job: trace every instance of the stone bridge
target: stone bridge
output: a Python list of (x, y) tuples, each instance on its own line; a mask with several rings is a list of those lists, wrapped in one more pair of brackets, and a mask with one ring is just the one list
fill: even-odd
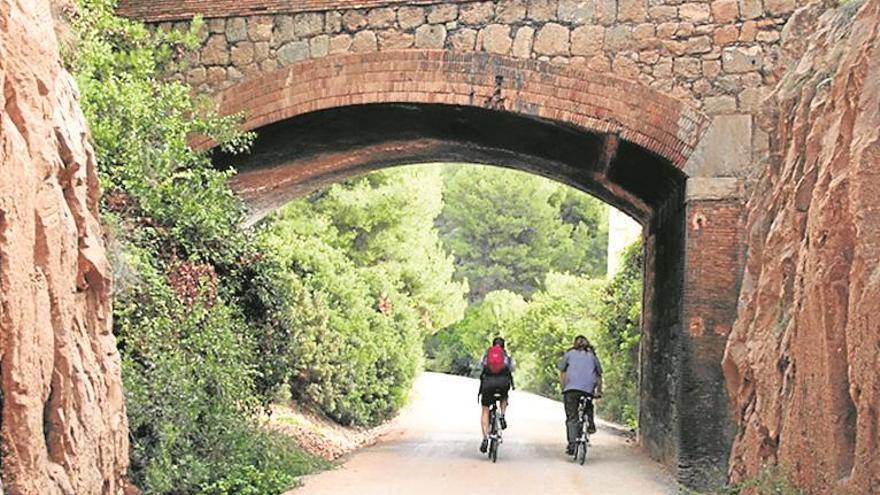
[(750, 177), (767, 153), (771, 133), (757, 116), (765, 92), (778, 81), (786, 34), (781, 28), (795, 7), (795, 0), (506, 0), (488, 1), (450, 0), (122, 0), (120, 13), (169, 29), (184, 29), (195, 14), (205, 17), (200, 49), (188, 55), (174, 76), (215, 97), (224, 112), (244, 112), (244, 128), (259, 131), (253, 153), (246, 157), (216, 156), (217, 165), (238, 168), (232, 184), (249, 205), (255, 219), (297, 195), (346, 176), (393, 165), (439, 161), (485, 163), (532, 171), (586, 190), (630, 214), (644, 225), (646, 254), (641, 377), (641, 445), (676, 471), (681, 482), (697, 489), (724, 482), (734, 432), (720, 359), (735, 316), (742, 274), (744, 194)]

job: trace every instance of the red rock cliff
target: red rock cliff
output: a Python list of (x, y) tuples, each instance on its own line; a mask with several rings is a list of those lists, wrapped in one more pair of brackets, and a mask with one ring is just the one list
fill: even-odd
[(49, 0), (0, 1), (0, 239), (0, 360), (2, 485), (8, 494), (35, 495), (64, 494), (86, 495), (119, 493), (128, 461), (127, 428), (120, 377), (120, 362), (111, 328), (110, 280), (97, 217), (99, 193), (93, 151), (87, 140), (87, 128), (79, 107), (74, 81), (61, 66)]
[(808, 493), (880, 493), (880, 237), (880, 0), (849, 2), (834, 11), (815, 6), (794, 14), (784, 32), (789, 51), (797, 56), (767, 105), (777, 110), (769, 119), (777, 132), (773, 150), (749, 204), (747, 263), (737, 320), (725, 356), (725, 373), (740, 428), (731, 457), (733, 479), (754, 475), (764, 462), (779, 462)]

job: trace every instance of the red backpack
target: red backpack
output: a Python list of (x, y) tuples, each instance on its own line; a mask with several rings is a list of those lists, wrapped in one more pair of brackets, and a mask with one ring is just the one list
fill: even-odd
[(486, 368), (490, 374), (499, 374), (503, 372), (505, 368), (505, 353), (503, 348), (499, 345), (493, 345), (487, 350)]

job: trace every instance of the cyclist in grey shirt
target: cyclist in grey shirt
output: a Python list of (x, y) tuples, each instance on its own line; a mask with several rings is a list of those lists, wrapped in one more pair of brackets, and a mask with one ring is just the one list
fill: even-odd
[[(602, 382), (602, 370), (600, 362), (587, 338), (581, 334), (574, 338), (574, 346), (564, 353), (558, 365), (560, 372), (560, 381), (563, 392), (563, 399), (566, 416), (566, 427), (568, 444), (567, 451), (570, 455), (578, 433), (578, 423), (577, 412), (579, 400), (583, 395), (597, 398), (601, 396)], [(587, 404), (588, 432), (592, 433), (596, 432), (592, 400)]]

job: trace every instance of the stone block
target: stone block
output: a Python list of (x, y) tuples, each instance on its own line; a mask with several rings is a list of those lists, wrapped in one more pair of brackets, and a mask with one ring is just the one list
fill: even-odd
[(633, 45), (632, 27), (627, 25), (616, 25), (606, 30), (604, 43), (605, 49), (613, 52), (626, 51), (632, 49)]
[(279, 15), (274, 17), (273, 21), (272, 46), (276, 47), (294, 39), (295, 38), (294, 21), (294, 17), (289, 15)]
[(219, 34), (210, 36), (201, 50), (200, 59), (202, 64), (207, 65), (225, 65), (229, 63), (229, 51), (227, 41), (223, 34)]
[(656, 78), (661, 79), (671, 79), (673, 72), (673, 57), (661, 57), (658, 61), (654, 66), (653, 70), (653, 74)]
[(377, 38), (375, 32), (367, 30), (368, 31), (361, 31), (355, 34), (352, 39), (351, 51), (357, 53), (377, 51), (378, 47)]
[(676, 32), (678, 28), (678, 22), (665, 22), (657, 25), (656, 28), (656, 34), (659, 38), (664, 39), (670, 39), (674, 37)]
[(754, 19), (762, 17), (764, 14), (762, 0), (738, 0), (739, 11), (743, 19)]
[(508, 24), (516, 23), (525, 19), (527, 9), (526, 4), (526, 0), (507, 0), (497, 4), (495, 8), (495, 17), (498, 22)]
[(616, 75), (623, 78), (631, 80), (636, 80), (640, 73), (638, 63), (628, 56), (617, 54), (612, 61), (612, 72)]
[(736, 42), (739, 38), (739, 29), (734, 25), (726, 25), (724, 26), (720, 26), (713, 34), (713, 41), (715, 45), (722, 46), (728, 45)]
[(753, 46), (749, 47), (730, 47), (726, 48), (722, 51), (721, 58), (724, 71), (728, 73), (742, 73), (760, 70), (762, 67), (763, 50), (758, 46)]
[(528, 3), (527, 14), (528, 18), (532, 20), (544, 22), (556, 20), (556, 17), (558, 9), (558, 4), (557, 0), (530, 0)]
[(738, 0), (717, 0), (711, 3), (711, 11), (714, 22), (720, 24), (728, 24), (736, 21), (739, 15)]
[(758, 29), (756, 21), (747, 21), (743, 23), (740, 32), (739, 41), (744, 42), (750, 42), (755, 41)]
[(704, 77), (710, 80), (714, 79), (720, 74), (721, 70), (721, 64), (720, 60), (702, 60), (702, 72)]
[(779, 31), (771, 30), (762, 30), (757, 32), (756, 39), (758, 42), (767, 43), (774, 43), (780, 40), (780, 35)]
[(477, 35), (477, 31), (469, 28), (466, 28), (455, 31), (449, 35), (450, 44), (453, 50), (453, 51), (464, 52), (471, 52), (475, 50), (475, 47)]
[(588, 69), (595, 72), (606, 72), (610, 71), (611, 67), (611, 62), (608, 58), (603, 55), (599, 55), (592, 57), (588, 60), (587, 65)]
[(389, 29), (378, 32), (378, 43), (381, 50), (411, 48), (414, 44), (414, 36), (412, 33), (402, 32), (396, 29)]
[(227, 80), (227, 72), (225, 67), (212, 66), (207, 69), (207, 82), (213, 84), (221, 83)]
[(575, 25), (581, 25), (589, 23), (593, 21), (595, 17), (596, 9), (595, 0), (559, 0), (558, 3), (557, 17), (559, 21)]
[(258, 42), (254, 44), (254, 61), (259, 62), (265, 60), (269, 56), (270, 50), (270, 42)]
[(241, 81), (245, 77), (243, 72), (235, 67), (229, 67), (227, 70), (227, 82), (231, 81), (232, 82), (237, 82)]
[(210, 33), (215, 34), (221, 34), (225, 33), (226, 25), (226, 19), (222, 18), (215, 19), (208, 19), (207, 23)]
[(655, 37), (656, 33), (656, 29), (655, 24), (651, 23), (643, 23), (645, 24), (640, 24), (634, 27), (632, 33), (634, 40), (642, 40)]
[(597, 0), (597, 12), (596, 17), (599, 24), (607, 27), (613, 25), (617, 19), (617, 0)]
[(711, 39), (707, 36), (698, 36), (687, 39), (686, 44), (686, 53), (691, 54), (701, 54), (710, 52), (712, 48)]
[(728, 95), (722, 95), (718, 96), (710, 96), (703, 99), (703, 111), (711, 115), (722, 113), (731, 113), (736, 111), (737, 107), (737, 103), (736, 98)]
[(752, 131), (752, 119), (751, 115), (731, 114), (729, 115), (715, 115), (708, 129), (683, 169), (689, 177), (737, 177), (746, 175), (751, 161)]
[(298, 14), (294, 17), (293, 26), (295, 36), (299, 38), (313, 36), (322, 33), (324, 26), (324, 16), (320, 13), (304, 13), (302, 14)]
[(277, 50), (277, 57), (282, 66), (291, 64), (308, 58), (310, 55), (308, 42), (303, 40), (289, 42)]
[(342, 21), (343, 27), (347, 30), (353, 32), (363, 29), (368, 26), (368, 20), (365, 11), (361, 10), (348, 10), (343, 14)]
[(599, 25), (587, 25), (573, 29), (571, 36), (571, 52), (573, 55), (594, 56), (602, 53), (604, 44), (605, 32), (606, 28)]
[(688, 79), (695, 79), (700, 77), (702, 67), (701, 62), (699, 59), (692, 57), (676, 57), (674, 60), (673, 69), (673, 73), (678, 76)]
[(273, 28), (273, 20), (271, 16), (254, 16), (249, 18), (247, 23), (248, 27), (248, 38), (252, 41), (267, 41), (271, 40)]
[(709, 22), (710, 18), (710, 8), (708, 4), (702, 3), (693, 3), (685, 3), (679, 6), (679, 12), (680, 18), (684, 21), (691, 22), (695, 24), (699, 24)]
[(492, 2), (477, 2), (475, 3), (468, 3), (460, 5), (459, 14), (459, 22), (472, 26), (482, 26), (490, 22), (494, 14), (494, 7)]
[(396, 20), (396, 13), (393, 9), (386, 7), (376, 8), (369, 11), (367, 18), (368, 25), (370, 29), (383, 29), (392, 26)]
[(414, 44), (418, 48), (429, 48), (438, 49), (443, 48), (445, 43), (447, 32), (444, 25), (435, 25), (425, 24), (416, 28)]
[(686, 183), (686, 201), (703, 200), (715, 200), (738, 199), (742, 198), (744, 191), (744, 180), (736, 177), (689, 177)]
[(207, 69), (204, 67), (197, 67), (188, 71), (186, 77), (186, 82), (192, 86), (196, 86), (205, 82), (207, 78)]
[(514, 38), (512, 49), (512, 53), (514, 57), (523, 58), (530, 58), (531, 56), (535, 30), (529, 26), (523, 26), (518, 29)]
[(656, 22), (664, 22), (677, 19), (678, 15), (678, 11), (677, 7), (669, 5), (661, 5), (657, 6), (653, 6), (648, 9), (648, 15), (650, 19)]
[(533, 48), (536, 53), (540, 55), (569, 55), (570, 51), (570, 34), (568, 28), (559, 24), (553, 23), (546, 23), (538, 32), (535, 39)]
[(427, 22), (433, 24), (444, 23), (454, 21), (458, 18), (459, 12), (458, 6), (453, 4), (441, 4), (430, 7), (427, 17)]
[(342, 13), (336, 11), (332, 11), (325, 14), (325, 32), (328, 34), (333, 34), (338, 33), (342, 31), (343, 17)]
[(311, 58), (318, 58), (327, 56), (329, 53), (329, 35), (319, 35), (309, 40), (310, 54)]
[(254, 43), (245, 41), (244, 42), (240, 42), (233, 46), (230, 54), (230, 58), (233, 65), (241, 67), (248, 65), (254, 61)]
[(490, 24), (482, 30), (482, 47), (486, 52), (505, 55), (509, 53), (512, 45), (512, 40), (509, 25), (495, 24)]
[(655, 50), (646, 50), (639, 53), (638, 56), (639, 62), (651, 65), (655, 64), (660, 60), (659, 51)]
[(348, 34), (338, 34), (330, 38), (329, 47), (330, 54), (341, 54), (349, 52), (352, 44), (352, 36)]
[(247, 22), (245, 18), (241, 17), (228, 18), (226, 25), (226, 38), (229, 43), (235, 43), (241, 41), (245, 41), (247, 38)]
[(644, 22), (647, 17), (647, 0), (618, 0), (617, 11), (617, 22), (631, 22), (635, 23)]
[(397, 14), (399, 27), (405, 30), (409, 30), (417, 27), (425, 23), (426, 17), (425, 9), (422, 7), (405, 6), (399, 8)]

